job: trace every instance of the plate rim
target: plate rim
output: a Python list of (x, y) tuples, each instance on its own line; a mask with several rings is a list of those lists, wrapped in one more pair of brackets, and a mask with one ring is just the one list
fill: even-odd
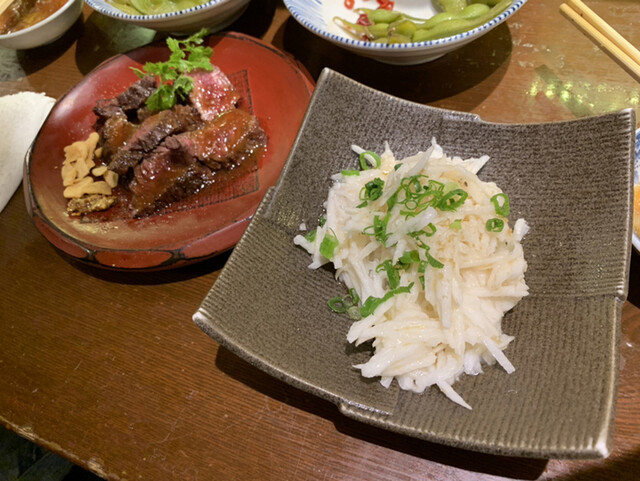
[[(392, 431), (441, 444), (493, 454), (539, 458), (563, 458), (570, 459), (607, 457), (612, 439), (612, 428), (614, 423), (617, 386), (618, 343), (614, 338), (619, 337), (621, 308), (624, 300), (621, 293), (610, 288), (605, 292), (587, 295), (591, 302), (601, 303), (600, 309), (612, 318), (606, 324), (607, 338), (606, 343), (612, 350), (605, 353), (607, 358), (602, 367), (604, 371), (601, 381), (607, 384), (606, 395), (602, 397), (603, 407), (598, 409), (598, 435), (590, 441), (580, 434), (576, 441), (559, 440), (537, 447), (530, 443), (515, 442), (508, 444), (485, 443), (475, 438), (461, 438), (454, 434), (441, 437), (414, 425), (404, 425), (393, 427), (372, 415), (363, 417), (361, 408), (352, 418)], [(301, 378), (294, 372), (274, 364), (273, 353), (257, 352), (254, 345), (244, 337), (238, 337), (238, 330), (222, 319), (220, 315), (210, 309), (215, 307), (221, 291), (235, 284), (229, 267), (243, 262), (245, 234), (212, 288), (193, 317), (194, 322), (211, 337), (254, 366), (287, 383), (337, 404), (343, 414), (354, 406), (353, 402), (341, 403), (340, 394), (326, 390), (331, 388), (318, 382), (316, 378), (311, 379)], [(618, 118), (625, 122), (630, 124), (634, 114), (633, 108), (595, 116), (605, 118)], [(260, 209), (246, 232), (250, 233), (253, 224), (263, 218), (262, 211), (268, 212), (275, 199), (275, 195)], [(621, 256), (629, 262), (631, 247), (628, 236), (624, 242), (626, 249)], [(579, 122), (586, 119), (574, 119), (566, 121), (542, 122), (538, 124), (561, 124)], [(570, 297), (574, 300), (576, 315), (584, 297)], [(547, 297), (539, 295), (533, 298), (534, 302), (547, 303)], [(305, 128), (307, 119), (314, 104), (312, 100), (300, 131)], [(322, 89), (325, 71), (320, 77), (315, 94)], [(329, 71), (331, 75), (337, 75), (353, 83), (357, 82), (336, 72)], [(619, 214), (625, 216), (630, 223), (631, 217), (627, 208)], [(280, 181), (273, 189), (278, 189), (285, 174), (289, 169), (285, 166)], [(262, 225), (271, 224), (268, 214)], [(225, 314), (246, 311), (233, 309)], [(300, 134), (294, 145), (295, 151), (300, 140)], [(508, 124), (513, 127), (533, 124)], [(631, 229), (629, 224), (624, 230), (627, 235)], [(631, 176), (625, 190), (631, 187)], [(505, 125), (481, 121), (485, 124)], [(414, 103), (403, 99), (398, 99), (403, 102)], [(288, 159), (288, 164), (292, 161), (293, 155)], [(269, 231), (260, 230), (261, 235)], [(628, 282), (628, 270), (625, 277)], [(430, 107), (434, 110), (444, 110)]]
[[(88, 73), (76, 84), (65, 92), (55, 103), (26, 153), (23, 163), (23, 180), (24, 198), (29, 215), (41, 234), (55, 247), (75, 259), (87, 264), (111, 270), (138, 271), (151, 271), (175, 268), (202, 261), (220, 254), (234, 247), (253, 216), (262, 199), (258, 198), (236, 218), (214, 231), (206, 232), (179, 243), (172, 243), (169, 238), (166, 243), (140, 248), (116, 248), (97, 245), (69, 234), (62, 229), (45, 215), (35, 194), (31, 179), (32, 173), (31, 154), (56, 107), (85, 84), (91, 76), (96, 75), (111, 64), (129, 56), (133, 52), (151, 48), (160, 48), (167, 49), (166, 40), (160, 39), (112, 56), (102, 61)], [(259, 39), (243, 33), (230, 31), (213, 33), (206, 37), (211, 43), (228, 38), (240, 42), (250, 42), (277, 56), (290, 67), (306, 90), (309, 102), (315, 88), (315, 81), (304, 65), (292, 56)], [(235, 240), (220, 243), (203, 255), (187, 257), (182, 253), (184, 249), (205, 241), (214, 236), (221, 236), (240, 229), (240, 234), (234, 234)], [(156, 260), (160, 254), (167, 257), (163, 261), (151, 260), (139, 265), (130, 266), (127, 260), (136, 255)], [(56, 244), (40, 227), (37, 220), (62, 241)], [(277, 181), (279, 174), (286, 163), (290, 150), (281, 161), (281, 168), (275, 176)], [(106, 253), (111, 260), (105, 263), (95, 254)], [(124, 260), (112, 261), (117, 254), (122, 254)], [(230, 202), (235, 199), (231, 199), (223, 202)], [(258, 167), (256, 174), (261, 171)]]

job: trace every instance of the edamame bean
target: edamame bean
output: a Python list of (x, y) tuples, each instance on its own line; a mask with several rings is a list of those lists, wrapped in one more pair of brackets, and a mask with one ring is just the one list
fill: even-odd
[(376, 10), (368, 9), (362, 9), (367, 16), (370, 22), (375, 23), (390, 23), (396, 21), (402, 14), (399, 12), (390, 10), (382, 9), (374, 9)]
[(405, 20), (395, 27), (395, 32), (399, 34), (407, 37), (411, 39), (414, 34), (417, 30), (417, 26), (413, 21), (409, 20)]
[(456, 13), (462, 11), (467, 5), (467, 0), (438, 0), (438, 2), (445, 12), (452, 13)]
[(387, 36), (389, 32), (389, 23), (376, 23), (364, 28), (367, 33), (368, 31), (368, 37), (375, 39)]
[(356, 13), (364, 14), (371, 25), (362, 25), (366, 22), (351, 23), (339, 17), (334, 18), (334, 22), (360, 39), (368, 39), (377, 43), (406, 43), (427, 41), (454, 35), (476, 28), (498, 15), (511, 4), (513, 0), (471, 0), (474, 2), (467, 5), (467, 0), (437, 0), (445, 11), (437, 14), (428, 19), (420, 19), (396, 11), (383, 9), (358, 9)]

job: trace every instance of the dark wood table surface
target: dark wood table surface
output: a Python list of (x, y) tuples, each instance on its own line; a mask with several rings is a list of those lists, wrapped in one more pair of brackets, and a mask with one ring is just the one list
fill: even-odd
[[(607, 460), (574, 461), (509, 458), (463, 451), (390, 433), (342, 417), (335, 406), (271, 378), (213, 342), (190, 320), (229, 256), (223, 255), (182, 269), (156, 273), (123, 273), (90, 269), (59, 254), (36, 229), (27, 214), (21, 187), (0, 216), (0, 423), (105, 478), (115, 480), (433, 480), (559, 479), (564, 480), (631, 480), (640, 479), (640, 297), (640, 262), (635, 251), (631, 263), (629, 300), (624, 307), (620, 350), (621, 358), (614, 449)], [(323, 67), (330, 67), (373, 87), (421, 103), (479, 114), (484, 120), (510, 123), (565, 120), (640, 106), (640, 85), (559, 13), (559, 0), (530, 0), (512, 19), (466, 47), (428, 64), (411, 67), (392, 67), (354, 56), (310, 34), (292, 19), (280, 0), (253, 0), (247, 12), (229, 29), (256, 36), (295, 56), (316, 79)], [(86, 7), (83, 18), (62, 39), (47, 47), (20, 52), (0, 48), (0, 96), (22, 91), (44, 92), (57, 99), (106, 57), (152, 42), (157, 34), (103, 17)], [(640, 46), (640, 3), (630, 0), (593, 0), (587, 3), (632, 42)]]

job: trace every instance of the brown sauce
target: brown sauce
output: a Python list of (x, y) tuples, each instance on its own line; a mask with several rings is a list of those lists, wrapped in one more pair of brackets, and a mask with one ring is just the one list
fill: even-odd
[[(212, 181), (197, 193), (173, 204), (156, 210), (152, 215), (158, 215), (196, 208), (201, 205), (215, 204), (230, 200), (234, 195), (228, 192), (228, 188), (242, 181), (244, 185), (240, 190), (244, 189), (247, 193), (259, 190), (258, 169), (259, 160), (265, 153), (266, 147), (262, 146), (245, 157), (239, 165), (232, 169), (215, 171)], [(130, 220), (135, 218), (130, 208), (131, 200), (131, 193), (125, 186), (119, 185), (112, 191), (116, 199), (115, 205), (107, 210), (93, 212), (82, 215), (82, 222), (91, 223), (97, 223)]]
[(7, 34), (28, 28), (45, 19), (60, 9), (69, 0), (14, 0), (12, 4), (0, 15), (0, 34)]

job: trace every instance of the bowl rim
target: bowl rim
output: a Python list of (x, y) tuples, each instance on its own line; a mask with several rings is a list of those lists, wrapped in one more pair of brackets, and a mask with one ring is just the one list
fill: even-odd
[(0, 35), (0, 41), (5, 40), (13, 39), (25, 35), (27, 35), (32, 32), (46, 24), (51, 22), (61, 15), (70, 8), (76, 3), (82, 4), (82, 0), (69, 0), (52, 14), (45, 18), (39, 22), (27, 28), (19, 30), (9, 33)]
[[(211, 0), (196, 6), (177, 11), (151, 15), (131, 15), (119, 10), (107, 0), (84, 0), (91, 8), (105, 15), (123, 20), (150, 21), (170, 18), (190, 14), (215, 6), (233, 2), (235, 0)], [(246, 3), (250, 0), (243, 0), (239, 3)], [(105, 4), (114, 10), (105, 8)]]
[(427, 41), (406, 43), (388, 44), (381, 44), (367, 41), (357, 40), (331, 33), (308, 21), (292, 4), (292, 0), (283, 0), (283, 2), (293, 17), (306, 28), (318, 35), (326, 39), (350, 48), (357, 48), (374, 51), (415, 50), (420, 50), (431, 47), (440, 47), (457, 43), (474, 37), (485, 31), (490, 29), (507, 19), (523, 6), (528, 0), (513, 0), (511, 5), (498, 15), (487, 22), (475, 28), (462, 33), (447, 37)]

